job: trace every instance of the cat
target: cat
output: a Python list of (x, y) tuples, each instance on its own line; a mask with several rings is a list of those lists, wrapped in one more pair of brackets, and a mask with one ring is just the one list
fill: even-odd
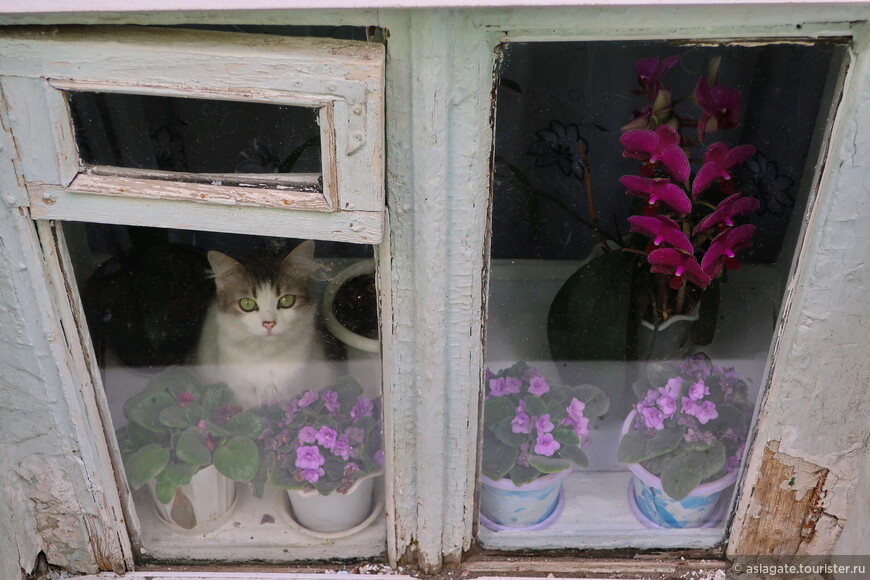
[(327, 361), (324, 343), (316, 326), (316, 298), (313, 292), (312, 276), (316, 267), (314, 259), (314, 242), (309, 240), (301, 243), (282, 259), (258, 256), (245, 261), (246, 265), (218, 251), (208, 251), (207, 258), (214, 275), (216, 295), (207, 312), (194, 361), (201, 379), (210, 383), (225, 382), (235, 394), (236, 403), (247, 409), (269, 403), (284, 403), (307, 390), (317, 390), (332, 383), (336, 377), (332, 363)]

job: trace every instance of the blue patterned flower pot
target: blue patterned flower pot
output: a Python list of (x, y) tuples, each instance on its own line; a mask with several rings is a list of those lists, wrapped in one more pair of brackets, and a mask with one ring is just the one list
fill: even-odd
[[(632, 506), (641, 521), (649, 527), (674, 528), (697, 528), (715, 526), (721, 517), (722, 511), (717, 509), (722, 493), (736, 482), (737, 472), (732, 472), (717, 480), (705, 483), (697, 487), (687, 496), (681, 500), (674, 500), (663, 491), (660, 478), (651, 473), (638, 464), (626, 465), (634, 475), (629, 493)], [(635, 411), (631, 411), (623, 426), (622, 434), (628, 433), (634, 419)]]
[(563, 480), (570, 474), (570, 469), (543, 476), (527, 484), (518, 487), (509, 479), (493, 480), (483, 475), (481, 477), (480, 507), (483, 524), (495, 530), (508, 529), (541, 529), (552, 523), (558, 515), (558, 509), (561, 505), (560, 499)]

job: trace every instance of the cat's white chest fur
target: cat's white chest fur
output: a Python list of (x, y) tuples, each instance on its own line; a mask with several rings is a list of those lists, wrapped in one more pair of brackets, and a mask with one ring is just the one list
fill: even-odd
[(203, 380), (209, 383), (224, 382), (233, 390), (238, 404), (245, 408), (253, 407), (264, 403), (285, 402), (307, 390), (317, 390), (330, 383), (331, 375), (329, 363), (325, 361), (320, 343), (312, 335), (315, 329), (307, 329), (269, 338), (239, 334), (236, 329), (221, 325), (216, 306), (212, 305), (208, 313), (200, 341), (197, 358), (197, 372)]
[(252, 269), (219, 252), (209, 252), (208, 258), (215, 274), (216, 298), (209, 308), (200, 338), (195, 362), (197, 375), (207, 383), (225, 382), (234, 393), (237, 403), (246, 409), (267, 403), (284, 403), (307, 390), (319, 390), (333, 382), (336, 377), (330, 362), (325, 359), (322, 341), (314, 323), (316, 305), (311, 290), (310, 273), (312, 269), (314, 244), (309, 241), (301, 244), (277, 264), (258, 264)]

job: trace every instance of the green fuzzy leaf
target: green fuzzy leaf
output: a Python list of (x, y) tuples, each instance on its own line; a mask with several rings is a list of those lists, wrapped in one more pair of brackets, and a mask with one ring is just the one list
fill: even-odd
[(124, 415), (131, 421), (151, 431), (160, 432), (165, 428), (160, 422), (160, 414), (166, 407), (175, 406), (176, 402), (173, 397), (163, 392), (156, 392), (144, 391), (128, 399), (124, 406)]
[(639, 432), (633, 431), (626, 434), (620, 443), (618, 451), (618, 460), (623, 464), (639, 463), (670, 452), (677, 448), (681, 442), (685, 433), (685, 427), (659, 431), (651, 439)]
[(233, 434), (224, 427), (206, 418), (205, 423), (205, 427), (208, 432), (209, 433), (214, 436), (224, 438), (229, 437)]
[(672, 363), (655, 361), (647, 363), (647, 379), (653, 388), (658, 388), (666, 385), (668, 381), (672, 378), (680, 376), (680, 369)]
[(558, 452), (560, 456), (577, 466), (584, 469), (588, 468), (589, 462), (588, 458), (584, 451), (578, 447), (574, 446), (563, 446)]
[(547, 406), (543, 399), (539, 397), (531, 395), (526, 395), (523, 400), (524, 402), (526, 413), (531, 417), (540, 416), (548, 412)]
[(601, 389), (593, 385), (586, 384), (583, 384), (571, 387), (570, 392), (572, 397), (576, 398), (585, 404), (584, 412), (584, 416), (591, 420), (606, 414), (610, 408), (610, 399)]
[(187, 403), (184, 409), (185, 414), (188, 425), (197, 426), (201, 420), (205, 420), (208, 416), (204, 408), (197, 403)]
[(544, 457), (536, 455), (531, 455), (529, 458), (529, 462), (530, 466), (543, 473), (554, 473), (566, 470), (572, 468), (572, 464), (569, 460), (552, 457)]
[(505, 418), (515, 416), (516, 407), (507, 397), (493, 397), (485, 401), (484, 406), (484, 422), (485, 426), (492, 428), (497, 425)]
[(259, 417), (249, 412), (243, 412), (230, 417), (226, 424), (226, 429), (233, 435), (252, 438), (256, 438), (262, 432), (264, 427), (263, 422)]
[(173, 500), (177, 487), (169, 482), (156, 482), (154, 492), (157, 499), (160, 503), (168, 504)]
[(325, 389), (335, 391), (338, 395), (339, 401), (343, 410), (349, 411), (356, 404), (358, 397), (363, 395), (363, 389), (355, 378), (348, 376), (343, 376), (336, 381), (332, 386)]
[(219, 383), (204, 387), (201, 405), (209, 415), (213, 415), (216, 410), (222, 406), (231, 404), (233, 400), (233, 393), (225, 383)]
[(334, 480), (327, 478), (321, 478), (314, 484), (314, 488), (322, 495), (328, 495), (336, 491), (341, 484), (341, 480)]
[(675, 458), (661, 474), (662, 488), (665, 493), (675, 500), (682, 500), (706, 478), (715, 474), (721, 470), (725, 462), (725, 447), (718, 441), (704, 451), (691, 451)]
[(565, 428), (558, 428), (553, 433), (554, 439), (564, 446), (572, 446), (576, 447), (580, 445), (580, 440), (576, 433), (573, 430)]
[(159, 420), (162, 425), (172, 428), (185, 428), (191, 426), (187, 421), (187, 417), (183, 409), (176, 406), (171, 406), (163, 409), (160, 413)]
[(188, 392), (193, 393), (201, 384), (197, 378), (188, 370), (178, 366), (172, 366), (154, 377), (145, 387), (145, 391), (162, 391), (176, 398), (183, 392)]
[(293, 469), (286, 469), (272, 468), (271, 475), (269, 482), (271, 486), (281, 489), (303, 489), (307, 486), (307, 482), (299, 482), (294, 479)]
[(519, 449), (515, 447), (509, 446), (496, 441), (493, 441), (494, 437), (485, 437), (483, 446), (482, 467), (483, 473), (488, 477), (495, 480), (504, 478), (507, 474), (514, 466), (519, 455)]
[(162, 481), (170, 484), (174, 487), (180, 487), (190, 484), (192, 478), (197, 472), (199, 468), (184, 462), (171, 461), (163, 471), (158, 479), (158, 484)]
[(515, 486), (520, 486), (535, 480), (539, 477), (541, 472), (532, 467), (522, 466), (519, 465), (510, 471), (509, 477)]
[(205, 466), (211, 463), (212, 458), (211, 453), (206, 445), (206, 438), (202, 430), (195, 427), (191, 427), (180, 433), (176, 446), (176, 456), (181, 460), (193, 466), (198, 467)]
[(257, 473), (259, 462), (259, 452), (255, 443), (250, 439), (242, 437), (232, 437), (224, 445), (216, 450), (214, 454), (214, 465), (219, 472), (234, 481), (247, 482), (251, 481)]
[(156, 443), (152, 443), (143, 447), (129, 456), (125, 463), (125, 468), (130, 486), (134, 489), (138, 489), (149, 480), (157, 476), (166, 466), (170, 459), (170, 452), (162, 446)]
[(327, 453), (323, 467), (327, 477), (336, 480), (341, 480), (344, 475), (344, 470), (345, 462), (340, 458)]
[(505, 444), (514, 447), (518, 447), (528, 439), (528, 434), (516, 433), (512, 431), (512, 417), (505, 417), (493, 430), (493, 432), (498, 439)]

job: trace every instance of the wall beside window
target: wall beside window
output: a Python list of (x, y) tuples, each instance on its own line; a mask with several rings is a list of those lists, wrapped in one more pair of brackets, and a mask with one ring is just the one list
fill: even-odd
[[(798, 273), (786, 292), (790, 305), (779, 314), (785, 321), (773, 347), (775, 354), (729, 542), (729, 555), (777, 549), (763, 523), (788, 521), (786, 511), (793, 507), (813, 514), (811, 535), (792, 525), (775, 542), (788, 553), (830, 553), (841, 534), (846, 546), (867, 535), (868, 514), (857, 507), (867, 459), (870, 365), (866, 345), (870, 336), (870, 275), (865, 258), (870, 252), (870, 206), (865, 186), (870, 174), (870, 64), (866, 4), (792, 5), (786, 13), (773, 3), (740, 10), (719, 6), (665, 10), (659, 7), (497, 10), (223, 13), (6, 15), (6, 24), (130, 23), (135, 24), (232, 23), (381, 25), (390, 32), (387, 96), (389, 238), (383, 248), (396, 281), (390, 292), (395, 314), (385, 377), (403, 397), (393, 402), (394, 460), (404, 462), (392, 484), (400, 493), (391, 536), (392, 556), (408, 555), (430, 570), (457, 560), (473, 541), (475, 511), (467, 506), (474, 494), (476, 460), (468, 418), (476, 416), (482, 376), (482, 302), (484, 294), (490, 127), (489, 113), (493, 52), (502, 34), (517, 41), (569, 35), (555, 30), (565, 22), (576, 22), (575, 38), (621, 35), (635, 40), (663, 34), (689, 37), (730, 38), (826, 36), (854, 36), (853, 57), (829, 147), (822, 153), (827, 171), (810, 203), (815, 206), (796, 259)], [(54, 313), (51, 270), (43, 263), (41, 241), (27, 210), (27, 195), (14, 170), (22, 155), (6, 130), (0, 132), (0, 151), (14, 162), (0, 164), (0, 310), (0, 522), (0, 577), (13, 578), (32, 569), (40, 551), (52, 563), (77, 573), (130, 567), (134, 558), (124, 539), (124, 518), (109, 496), (116, 493), (111, 475), (96, 467), (107, 463), (106, 451), (91, 436), (101, 430), (88, 423), (89, 380), (68, 363), (65, 329)], [(793, 473), (795, 485), (783, 486), (789, 479), (765, 479), (771, 473)]]

